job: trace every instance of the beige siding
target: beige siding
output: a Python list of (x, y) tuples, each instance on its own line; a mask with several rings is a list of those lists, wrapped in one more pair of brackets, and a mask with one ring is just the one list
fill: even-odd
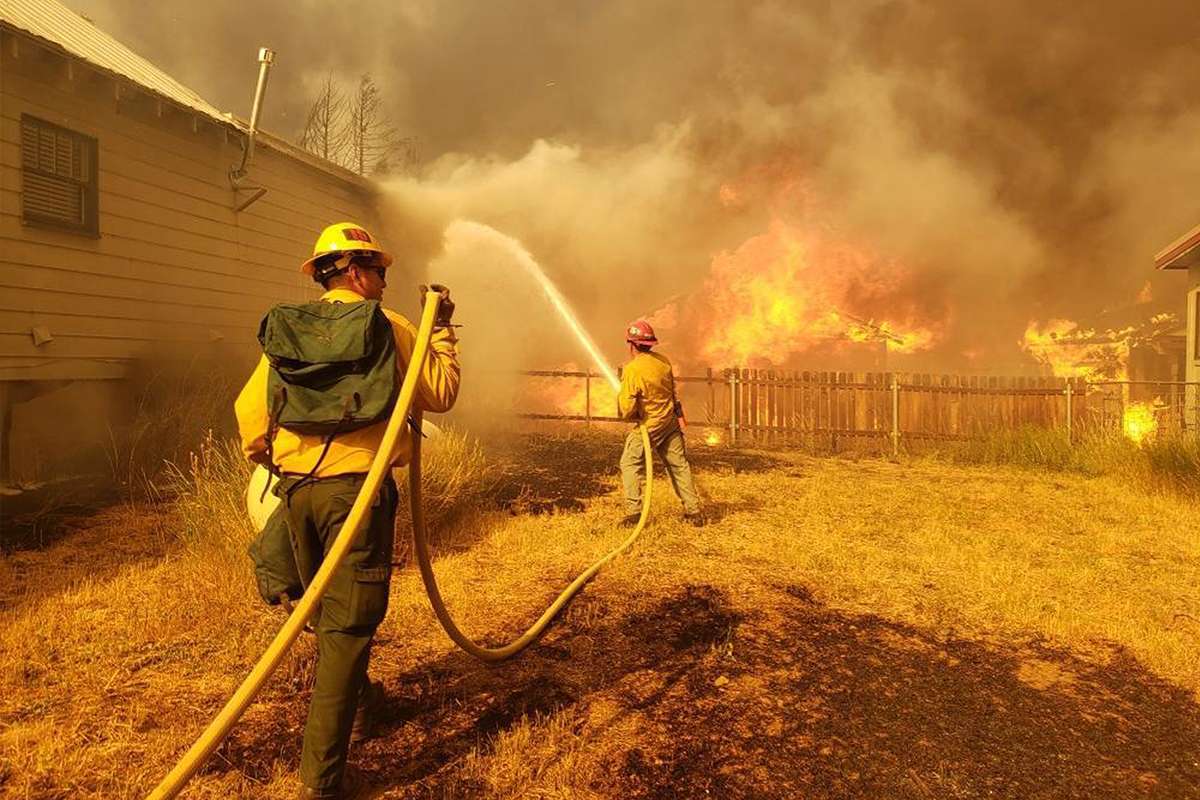
[[(169, 107), (160, 119), (129, 100), (117, 101), (112, 83), (88, 74), (71, 81), (27, 48), (15, 62), (7, 50), (0, 58), (0, 379), (114, 377), (128, 361), (158, 345), (196, 349), (241, 346), (252, 354), (259, 318), (272, 303), (312, 298), (315, 287), (297, 271), (320, 227), (346, 218), (376, 225), (372, 200), (366, 188), (264, 146), (257, 148), (248, 181), (267, 187), (268, 193), (243, 213), (234, 213), (235, 196), (226, 175), (241, 153), (238, 137), (204, 121), (194, 133), (188, 115)], [(99, 238), (94, 238), (26, 225), (21, 221), (20, 118), (24, 112), (97, 139), (99, 152)], [(37, 325), (49, 329), (54, 340), (36, 346), (29, 331)]]
[(1196, 265), (1189, 268), (1189, 290), (1185, 296), (1187, 304), (1185, 315), (1187, 321), (1188, 341), (1187, 350), (1188, 354), (1186, 376), (1187, 381), (1200, 381), (1200, 265)]

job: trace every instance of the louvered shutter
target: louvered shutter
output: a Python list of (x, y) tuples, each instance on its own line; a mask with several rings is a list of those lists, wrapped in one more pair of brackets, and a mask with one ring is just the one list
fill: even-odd
[(82, 136), (23, 115), (21, 133), (23, 178), (23, 213), (27, 220), (60, 224), (68, 227), (82, 229), (94, 228), (94, 215), (89, 213), (89, 198), (95, 197), (95, 180), (91, 156), (94, 143)]

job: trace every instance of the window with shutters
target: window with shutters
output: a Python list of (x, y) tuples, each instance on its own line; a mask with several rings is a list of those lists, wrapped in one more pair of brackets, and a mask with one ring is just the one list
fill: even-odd
[(24, 221), (98, 236), (97, 143), (95, 139), (24, 114), (21, 119), (22, 178), (22, 213)]

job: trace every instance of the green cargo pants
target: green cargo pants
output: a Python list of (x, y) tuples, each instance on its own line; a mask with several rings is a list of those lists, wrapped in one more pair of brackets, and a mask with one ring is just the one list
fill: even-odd
[[(699, 514), (699, 498), (685, 450), (683, 433), (676, 429), (654, 447), (654, 457), (664, 466), (674, 490), (681, 501), (685, 514)], [(628, 434), (620, 462), (621, 477), (626, 498), (626, 512), (631, 515), (641, 511), (641, 481), (644, 468), (644, 449), (640, 430), (636, 428)]]
[[(329, 791), (341, 785), (358, 698), (366, 679), (370, 647), (376, 629), (384, 617), (387, 609), (398, 492), (390, 476), (385, 480), (344, 561), (335, 573), (314, 620), (318, 646), (315, 683), (304, 735), (299, 778), (306, 787)], [(318, 569), (346, 519), (366, 476), (359, 474), (305, 481), (288, 496), (288, 491), (300, 478), (286, 475), (279, 492), (285, 498), (299, 572), (306, 586)]]

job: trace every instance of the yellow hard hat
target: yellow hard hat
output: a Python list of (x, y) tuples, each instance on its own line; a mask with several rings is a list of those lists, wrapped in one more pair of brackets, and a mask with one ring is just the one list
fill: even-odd
[(340, 222), (326, 227), (319, 236), (314, 246), (312, 256), (302, 264), (302, 271), (309, 276), (313, 275), (315, 270), (314, 263), (319, 257), (331, 254), (367, 252), (377, 254), (382, 266), (389, 266), (392, 262), (391, 256), (382, 249), (372, 235), (359, 224), (351, 222)]

